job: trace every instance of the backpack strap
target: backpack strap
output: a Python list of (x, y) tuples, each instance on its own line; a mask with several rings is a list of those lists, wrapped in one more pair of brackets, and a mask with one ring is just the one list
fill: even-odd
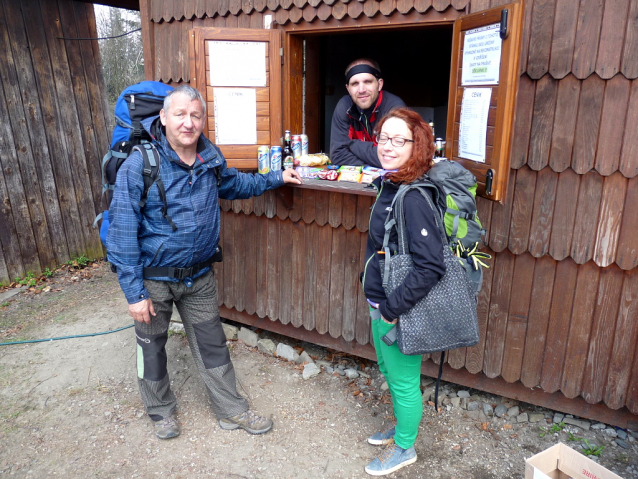
[(149, 142), (133, 147), (134, 150), (140, 151), (144, 161), (143, 175), (144, 181), (144, 190), (142, 195), (138, 204), (142, 212), (147, 201), (149, 191), (153, 184), (157, 184), (160, 197), (164, 205), (161, 210), (163, 216), (169, 223), (173, 231), (177, 230), (177, 227), (168, 213), (168, 207), (165, 189), (159, 173), (161, 158), (155, 146)]

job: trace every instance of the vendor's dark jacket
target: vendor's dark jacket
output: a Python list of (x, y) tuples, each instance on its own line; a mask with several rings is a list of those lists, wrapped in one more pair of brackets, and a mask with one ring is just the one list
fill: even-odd
[[(240, 172), (235, 168), (227, 168), (226, 162), (220, 150), (202, 134), (199, 139), (197, 147), (197, 158), (191, 167), (183, 163), (169, 144), (156, 117), (143, 120), (143, 127), (155, 138), (154, 143), (161, 157), (159, 174), (165, 188), (169, 214), (178, 229), (174, 230), (161, 212), (164, 205), (156, 184), (150, 188), (145, 208), (142, 213), (139, 203), (144, 186), (142, 154), (135, 150), (120, 167), (109, 212), (110, 223), (106, 243), (109, 261), (117, 268), (119, 282), (129, 304), (135, 303), (148, 298), (149, 294), (144, 285), (143, 267), (166, 267), (185, 268), (204, 262), (213, 256), (218, 246), (220, 230), (219, 199), (238, 199), (261, 195), (267, 190), (279, 187), (284, 183), (281, 171), (255, 175)], [(192, 278), (182, 279), (187, 285), (191, 285), (193, 280), (209, 271), (210, 267), (204, 267)], [(176, 282), (181, 280), (168, 277), (155, 277), (150, 279)]]
[(369, 165), (382, 168), (377, 155), (376, 144), (374, 137), (374, 129), (381, 118), (394, 108), (405, 107), (404, 102), (397, 96), (382, 90), (379, 94), (376, 104), (368, 112), (369, 117), (368, 128), (361, 111), (354, 103), (350, 95), (346, 95), (338, 102), (332, 117), (330, 148), (330, 159), (333, 164), (340, 165)]
[[(387, 298), (382, 285), (382, 272), (379, 261), (385, 257), (378, 252), (383, 251), (384, 225), (394, 197), (400, 185), (378, 178), (374, 183), (378, 190), (377, 198), (371, 212), (366, 252), (366, 260), (362, 279), (365, 296), (372, 302), (379, 304), (379, 310), (385, 319), (392, 320), (409, 310), (431, 290), (443, 276), (446, 270), (443, 258), (443, 246), (435, 218), (435, 212), (418, 190), (409, 190), (404, 199), (404, 209), (409, 248), (414, 262), (414, 268), (402, 283)], [(393, 255), (397, 249), (397, 231), (393, 227), (389, 240)]]

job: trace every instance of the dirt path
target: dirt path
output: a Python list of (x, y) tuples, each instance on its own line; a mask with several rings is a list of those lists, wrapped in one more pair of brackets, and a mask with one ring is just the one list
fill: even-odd
[[(0, 347), (0, 477), (79, 477), (146, 478), (157, 477), (194, 478), (365, 478), (364, 465), (375, 456), (377, 449), (365, 443), (366, 436), (382, 428), (391, 418), (391, 408), (380, 387), (382, 380), (374, 366), (364, 394), (353, 395), (359, 382), (323, 373), (305, 382), (299, 367), (286, 361), (264, 355), (238, 342), (231, 343), (232, 356), (240, 381), (255, 410), (273, 417), (276, 428), (264, 436), (251, 436), (241, 431), (222, 431), (216, 423), (184, 339), (175, 334), (168, 341), (169, 370), (178, 399), (182, 436), (166, 442), (156, 439), (139, 397), (135, 376), (135, 346), (132, 328), (113, 334)], [(431, 407), (426, 407), (416, 446), (419, 462), (388, 477), (447, 479), (496, 479), (523, 478), (524, 459), (560, 440), (567, 443), (567, 433), (541, 435), (538, 424), (512, 424), (512, 420), (494, 418), (483, 424), (456, 407), (437, 415)], [(20, 293), (0, 305), (0, 342), (96, 333), (128, 326), (127, 307), (113, 274), (102, 263), (84, 272), (70, 272), (54, 277), (46, 294)], [(630, 451), (606, 445), (600, 460), (625, 478), (638, 477), (638, 469), (628, 469), (638, 462), (636, 442)], [(310, 346), (310, 355), (327, 358), (331, 352)]]

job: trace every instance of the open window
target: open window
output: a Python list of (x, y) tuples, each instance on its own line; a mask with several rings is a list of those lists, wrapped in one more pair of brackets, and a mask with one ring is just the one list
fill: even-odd
[[(355, 58), (370, 57), (380, 62), (384, 80), (384, 89), (401, 97), (407, 105), (420, 113), (425, 120), (435, 122), (435, 136), (446, 139), (446, 156), (458, 161), (473, 172), (479, 181), (479, 194), (499, 202), (505, 197), (518, 77), (518, 62), (522, 25), (522, 9), (519, 2), (469, 15), (450, 9), (443, 15), (431, 10), (421, 15), (367, 18), (365, 30), (357, 20), (349, 19), (339, 22), (303, 22), (285, 25), (275, 30), (196, 28), (191, 31), (191, 74), (197, 88), (205, 95), (210, 109), (207, 131), (211, 139), (215, 138), (214, 90), (221, 87), (210, 84), (210, 57), (207, 43), (216, 41), (267, 42), (268, 88), (257, 88), (257, 142), (253, 145), (219, 145), (230, 166), (257, 169), (257, 149), (259, 145), (280, 145), (284, 128), (295, 134), (304, 133), (308, 135), (310, 153), (329, 152), (330, 126), (333, 110), (340, 98), (346, 94), (344, 69)], [(507, 15), (506, 33), (500, 45), (500, 66), (497, 82), (489, 85), (463, 82), (465, 38), (474, 31), (501, 23)], [(463, 115), (464, 97), (466, 89), (489, 89), (490, 97), (484, 140), (484, 158), (478, 161), (463, 156), (468, 149), (458, 146), (468, 138), (463, 135), (468, 133), (468, 101)], [(491, 186), (487, 179), (491, 174)]]

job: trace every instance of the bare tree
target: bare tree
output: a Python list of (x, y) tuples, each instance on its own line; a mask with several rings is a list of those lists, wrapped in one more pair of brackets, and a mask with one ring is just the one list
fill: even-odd
[(108, 96), (109, 104), (114, 107), (117, 97), (126, 86), (144, 80), (144, 65), (141, 32), (137, 31), (126, 35), (122, 34), (139, 29), (141, 24), (139, 12), (110, 7), (96, 7), (96, 14), (97, 27), (99, 37), (110, 37), (99, 41), (103, 72)]

